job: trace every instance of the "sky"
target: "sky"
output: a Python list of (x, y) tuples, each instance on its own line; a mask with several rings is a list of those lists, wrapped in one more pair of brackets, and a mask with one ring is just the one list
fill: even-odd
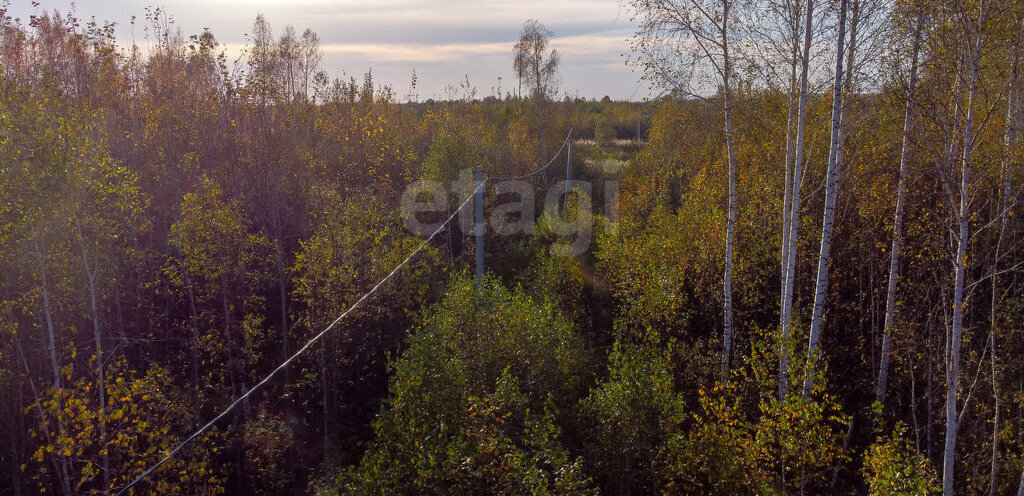
[[(617, 0), (521, 0), (517, 1), (415, 0), (277, 0), (166, 0), (158, 4), (151, 0), (80, 0), (74, 3), (78, 18), (117, 22), (117, 37), (124, 42), (133, 39), (145, 45), (144, 21), (146, 5), (160, 5), (186, 37), (209, 28), (231, 57), (240, 52), (257, 14), (262, 13), (277, 35), (289, 24), (300, 33), (308, 26), (319, 34), (324, 52), (323, 67), (331, 77), (360, 77), (371, 68), (376, 82), (390, 84), (400, 98), (408, 94), (413, 69), (418, 76), (417, 91), (420, 99), (444, 97), (447, 84), (457, 86), (468, 77), (480, 98), (496, 93), (500, 81), (501, 93), (511, 91), (516, 83), (512, 63), (512, 48), (526, 19), (536, 18), (555, 34), (551, 45), (561, 53), (561, 93), (574, 96), (639, 100), (649, 96), (646, 83), (639, 82), (640, 75), (625, 63), (633, 28), (628, 9)], [(41, 6), (33, 8), (31, 0), (12, 0), (10, 14), (27, 22), (29, 16), (45, 9), (67, 12), (73, 2), (65, 0), (39, 0)], [(130, 25), (133, 14), (138, 19), (134, 28)]]

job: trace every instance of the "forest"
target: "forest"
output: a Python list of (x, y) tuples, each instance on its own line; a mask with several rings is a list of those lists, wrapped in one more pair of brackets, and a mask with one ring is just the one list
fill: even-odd
[(132, 23), (145, 43), (123, 43), (115, 25), (79, 12), (46, 11), (22, 20), (0, 3), (0, 495), (239, 494), (719, 494), (1024, 495), (1024, 228), (1022, 224), (1024, 4), (1017, 0), (629, 0), (626, 4), (636, 28), (624, 59), (656, 96), (639, 102), (579, 97), (561, 84), (560, 66), (574, 54), (553, 49), (554, 32), (532, 19), (508, 46), (508, 65), (518, 80), (484, 90), (458, 76), (437, 98), (421, 99), (414, 71), (406, 88), (379, 83), (370, 69), (360, 78), (328, 74), (319, 34), (256, 17), (241, 55), (232, 56), (212, 32), (182, 33), (169, 13), (153, 6)]

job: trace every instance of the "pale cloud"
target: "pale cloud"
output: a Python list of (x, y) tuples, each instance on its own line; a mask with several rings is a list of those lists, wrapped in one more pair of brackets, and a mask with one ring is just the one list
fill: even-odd
[(552, 46), (567, 57), (589, 61), (605, 61), (610, 58), (618, 59), (620, 55), (629, 50), (628, 34), (620, 32), (615, 34), (580, 35), (555, 38), (552, 42)]
[(358, 60), (388, 62), (430, 63), (469, 60), (476, 56), (506, 54), (511, 52), (510, 45), (506, 43), (453, 43), (440, 45), (384, 44), (331, 44), (322, 46), (326, 55), (336, 55)]
[[(358, 43), (337, 43), (321, 45), (327, 56), (338, 56), (350, 59), (368, 61), (425, 63), (463, 61), (470, 62), (481, 56), (511, 57), (514, 40), (506, 42), (476, 43), (414, 44)], [(580, 35), (561, 38), (554, 38), (551, 46), (574, 61), (606, 61), (610, 54), (614, 56), (628, 47), (622, 36), (614, 35)]]

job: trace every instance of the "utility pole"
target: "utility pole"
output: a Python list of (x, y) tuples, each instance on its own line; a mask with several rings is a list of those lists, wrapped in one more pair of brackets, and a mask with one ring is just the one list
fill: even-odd
[(570, 192), (572, 168), (572, 151), (573, 129), (574, 128), (570, 127), (568, 138), (567, 167), (565, 187), (564, 193), (563, 208), (567, 208)]
[(475, 196), (475, 221), (474, 230), (476, 238), (475, 252), (476, 270), (476, 286), (478, 290), (482, 287), (484, 267), (483, 244), (483, 233), (484, 229), (483, 212), (483, 167), (477, 166), (475, 170), (475, 185), (476, 189)]

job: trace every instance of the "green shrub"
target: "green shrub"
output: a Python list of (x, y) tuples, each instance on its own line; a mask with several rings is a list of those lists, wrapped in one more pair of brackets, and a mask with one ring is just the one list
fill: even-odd
[(582, 462), (572, 459), (562, 442), (560, 412), (569, 410), (580, 396), (585, 355), (580, 337), (549, 301), (538, 301), (517, 290), (508, 290), (490, 277), (479, 291), (471, 278), (456, 278), (444, 300), (421, 318), (418, 328), (410, 336), (408, 350), (393, 365), (394, 372), (385, 409), (374, 424), (376, 438), (358, 466), (341, 475), (332, 491), (360, 494), (454, 493), (459, 494), (587, 494), (592, 487), (582, 472)]
[(682, 401), (674, 391), (674, 383), (669, 364), (670, 350), (659, 349), (657, 334), (649, 330), (647, 341), (637, 344), (617, 341), (609, 355), (609, 376), (591, 391), (590, 395), (580, 403), (586, 441), (586, 458), (590, 472), (594, 474), (604, 491), (613, 494), (622, 494), (639, 489), (655, 492), (658, 478), (656, 464), (657, 457), (667, 441), (678, 429), (682, 414)]
[(871, 446), (865, 455), (863, 471), (869, 487), (869, 494), (881, 496), (903, 496), (935, 494), (940, 491), (937, 473), (926, 458), (915, 451), (906, 435), (906, 427), (902, 424), (898, 424), (890, 437), (881, 439)]

